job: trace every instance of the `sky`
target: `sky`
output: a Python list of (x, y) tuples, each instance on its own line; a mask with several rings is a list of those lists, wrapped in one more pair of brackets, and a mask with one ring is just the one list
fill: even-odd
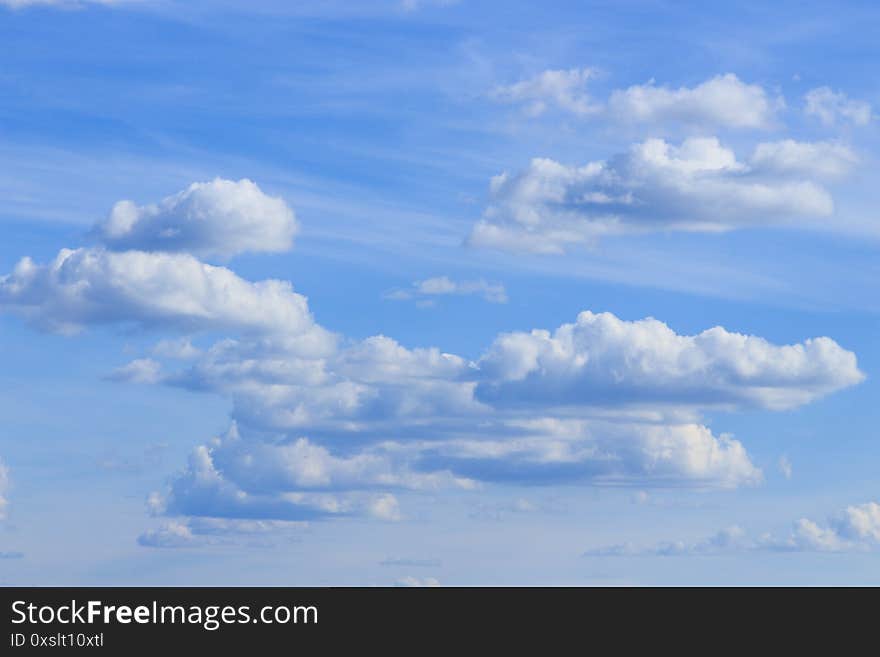
[(877, 216), (880, 9), (873, 3), (550, 2), (415, 0), (316, 1), (0, 0), (0, 583), (7, 585), (747, 585), (880, 584), (879, 443), (880, 220)]

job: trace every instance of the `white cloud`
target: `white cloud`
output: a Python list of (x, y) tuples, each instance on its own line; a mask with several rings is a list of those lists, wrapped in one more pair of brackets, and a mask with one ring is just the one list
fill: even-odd
[(754, 336), (735, 334), (718, 327), (693, 336), (678, 335), (659, 320), (626, 322), (609, 314), (582, 313), (574, 324), (565, 324), (552, 332), (540, 330), (500, 335), (479, 361), (473, 363), (435, 349), (408, 349), (385, 336), (375, 336), (336, 350), (310, 354), (296, 340), (223, 340), (183, 370), (163, 372), (160, 380), (166, 384), (221, 393), (234, 399), (234, 417), (245, 424), (274, 431), (326, 432), (390, 437), (411, 432), (416, 425), (421, 433), (456, 422), (472, 423), (501, 410), (530, 409), (594, 412), (603, 408), (617, 411), (642, 406), (661, 410), (666, 417), (677, 409), (760, 407), (774, 409), (795, 407), (863, 380), (854, 355), (827, 338), (815, 338), (796, 345), (777, 346)]
[(778, 465), (781, 474), (787, 479), (791, 479), (793, 474), (793, 467), (791, 461), (784, 455), (779, 458)]
[(841, 513), (829, 519), (828, 523), (823, 525), (806, 518), (798, 520), (789, 536), (781, 538), (769, 536), (762, 537), (762, 545), (770, 549), (806, 551), (838, 552), (875, 550), (880, 548), (880, 504), (872, 502), (849, 506)]
[[(169, 490), (152, 498), (154, 510), (160, 515), (295, 520), (313, 520), (352, 515), (366, 515), (385, 520), (397, 520), (402, 516), (397, 499), (387, 490), (475, 489), (475, 480), (516, 484), (551, 484), (565, 482), (598, 485), (636, 485), (728, 488), (759, 483), (762, 477), (739, 442), (727, 436), (715, 437), (707, 427), (695, 425), (658, 426), (605, 422), (545, 420), (510, 422), (499, 428), (496, 438), (475, 436), (428, 441), (411, 438), (350, 447), (346, 456), (338, 456), (302, 437), (293, 441), (267, 441), (256, 435), (224, 437), (195, 449), (188, 468), (172, 479)], [(527, 510), (524, 502), (516, 511)]]
[(438, 559), (423, 559), (403, 557), (389, 557), (379, 562), (379, 565), (387, 567), (416, 567), (420, 568), (431, 567), (440, 567), (443, 563)]
[[(436, 349), (408, 349), (385, 336), (375, 336), (316, 358), (291, 353), (286, 340), (227, 340), (207, 350), (187, 370), (163, 374), (164, 383), (220, 392), (233, 398), (233, 415), (246, 429), (196, 449), (188, 469), (175, 478), (162, 506), (173, 515), (245, 517), (293, 520), (360, 514), (398, 518), (397, 501), (382, 497), (389, 490), (431, 490), (474, 487), (474, 482), (540, 483), (579, 482), (590, 485), (732, 487), (757, 483), (763, 477), (740, 442), (687, 418), (708, 407), (789, 409), (862, 380), (854, 355), (826, 337), (778, 347), (758, 337), (735, 334), (718, 327), (693, 336), (679, 335), (657, 320), (626, 322), (608, 314), (584, 313), (555, 331), (502, 334), (474, 364)], [(332, 438), (336, 451), (319, 443)]]
[(407, 349), (386, 336), (374, 336), (334, 351), (308, 351), (294, 335), (290, 340), (225, 340), (211, 348), (189, 368), (164, 374), (162, 382), (192, 389), (214, 391), (233, 397), (236, 419), (269, 430), (344, 430), (349, 435), (378, 430), (386, 424), (394, 425), (405, 420), (424, 423), (435, 417), (471, 415), (483, 407), (473, 399), (474, 382), (461, 379), (470, 366), (464, 359), (435, 349)]
[(764, 549), (835, 552), (877, 550), (880, 546), (880, 504), (872, 502), (849, 506), (841, 513), (829, 519), (828, 524), (822, 525), (805, 517), (796, 522), (792, 531), (788, 536), (779, 538), (767, 534), (759, 539), (758, 546)]
[(288, 282), (269, 280), (253, 283), (240, 278), (228, 269), (205, 264), (187, 254), (153, 253), (130, 251), (117, 253), (98, 248), (82, 248), (74, 250), (63, 249), (52, 262), (40, 266), (27, 257), (20, 260), (11, 274), (0, 277), (0, 308), (17, 312), (43, 328), (69, 334), (91, 324), (129, 323), (145, 328), (166, 327), (188, 330), (229, 330), (254, 333), (284, 333), (288, 335), (310, 335), (316, 345), (332, 338), (313, 323), (305, 296), (294, 293)]
[(384, 520), (398, 520), (401, 516), (397, 498), (382, 489), (435, 489), (443, 487), (472, 487), (471, 483), (447, 472), (423, 473), (408, 471), (404, 465), (396, 469), (388, 456), (378, 452), (361, 452), (347, 458), (334, 456), (326, 449), (303, 438), (287, 443), (264, 442), (257, 437), (243, 440), (234, 424), (227, 434), (195, 449), (190, 457), (189, 467), (173, 479), (168, 491), (152, 495), (150, 505), (157, 515), (186, 516), (196, 518), (302, 521), (357, 515), (365, 515)]
[(585, 552), (585, 556), (666, 556), (725, 553), (730, 552), (753, 551), (834, 552), (869, 551), (880, 549), (880, 504), (870, 502), (847, 507), (843, 513), (829, 520), (828, 524), (822, 525), (806, 518), (799, 519), (788, 534), (783, 536), (765, 534), (752, 538), (738, 526), (725, 530), (707, 539), (691, 543), (682, 541), (664, 542), (646, 546), (638, 546), (628, 543), (591, 549)]
[(148, 384), (153, 384), (158, 383), (162, 380), (160, 363), (151, 359), (146, 358), (142, 359), (137, 359), (113, 371), (108, 378), (112, 380), (131, 383)]
[[(158, 512), (175, 517), (295, 521), (362, 515), (392, 520), (403, 515), (390, 491), (474, 487), (474, 482), (549, 483), (571, 481), (603, 485), (730, 487), (758, 482), (761, 476), (740, 442), (682, 416), (697, 417), (701, 408), (792, 408), (862, 380), (854, 356), (826, 337), (783, 347), (716, 327), (694, 336), (680, 336), (659, 321), (625, 322), (609, 314), (582, 313), (575, 322), (550, 331), (502, 334), (475, 363), (434, 348), (408, 349), (385, 335), (341, 343), (312, 320), (305, 300), (280, 281), (246, 282), (225, 268), (206, 265), (189, 255), (82, 249), (62, 252), (50, 265), (38, 266), (25, 259), (0, 282), (0, 300), (37, 323), (57, 329), (107, 322), (242, 333), (238, 339), (224, 339), (203, 351), (186, 341), (166, 345), (114, 372), (115, 379), (182, 386), (229, 395), (235, 417), (247, 430), (243, 438), (236, 432), (194, 450), (188, 468), (174, 478), (168, 491), (153, 499)], [(144, 539), (151, 543), (190, 541), (179, 526)], [(345, 437), (333, 450), (322, 441)]]
[(533, 420), (511, 420), (499, 429), (497, 437), (463, 438), (418, 444), (423, 466), (450, 470), (458, 475), (490, 482), (541, 484), (576, 482), (595, 485), (637, 485), (729, 488), (760, 483), (762, 476), (761, 471), (752, 464), (742, 444), (728, 436), (715, 437), (707, 427), (695, 424), (642, 424), (627, 422), (590, 421), (546, 417)]
[(531, 78), (506, 86), (498, 86), (491, 91), (490, 97), (497, 101), (525, 105), (527, 115), (537, 116), (552, 108), (582, 116), (595, 114), (601, 111), (601, 106), (593, 102), (586, 90), (587, 82), (597, 74), (592, 68), (562, 70), (547, 70)]
[(761, 86), (742, 82), (735, 74), (728, 74), (716, 76), (692, 88), (682, 87), (675, 89), (664, 86), (656, 86), (653, 81), (643, 85), (635, 85), (623, 90), (613, 91), (608, 102), (608, 116), (614, 120), (645, 123), (682, 122), (690, 125), (764, 129), (773, 126), (776, 113), (784, 104), (781, 98), (771, 98)]
[(276, 536), (280, 534), (294, 534), (308, 526), (308, 523), (264, 520), (245, 520), (222, 518), (201, 517), (199, 518), (177, 519), (166, 521), (157, 527), (141, 534), (137, 541), (141, 546), (159, 548), (183, 548), (233, 544), (244, 541), (251, 545), (255, 545), (255, 539), (264, 536)]
[(588, 83), (597, 76), (596, 70), (588, 68), (546, 70), (534, 76), (509, 85), (496, 86), (489, 95), (495, 101), (524, 106), (525, 114), (535, 118), (552, 109), (582, 117), (600, 117), (611, 122), (660, 124), (677, 123), (693, 128), (708, 128), (767, 129), (774, 126), (777, 112), (785, 106), (782, 96), (773, 97), (760, 85), (743, 83), (735, 74), (718, 75), (692, 87), (672, 88), (649, 83), (612, 91), (606, 102), (595, 100), (588, 91)]
[(589, 557), (661, 556), (708, 555), (753, 548), (743, 529), (737, 526), (731, 526), (705, 539), (694, 542), (681, 541), (663, 542), (644, 547), (628, 543), (619, 544), (587, 550), (583, 555)]
[[(231, 524), (297, 522), (360, 515), (394, 521), (404, 516), (395, 492), (474, 488), (483, 482), (604, 485), (730, 487), (757, 483), (762, 477), (738, 439), (713, 432), (699, 418), (703, 409), (792, 408), (862, 380), (854, 355), (826, 337), (784, 347), (717, 327), (692, 336), (679, 335), (657, 320), (627, 322), (608, 314), (581, 313), (575, 322), (555, 329), (501, 334), (476, 362), (434, 348), (408, 348), (383, 335), (352, 341), (332, 334), (313, 321), (306, 300), (283, 281), (248, 282), (227, 268), (207, 265), (188, 253), (116, 251), (99, 248), (63, 249), (53, 262), (40, 266), (26, 257), (0, 283), (0, 308), (18, 313), (40, 326), (65, 333), (98, 324), (177, 330), (183, 335), (162, 342), (111, 375), (116, 379), (214, 392), (232, 399), (232, 417), (242, 428), (193, 449), (188, 466), (171, 480), (166, 490), (150, 497), (154, 513), (172, 521), (142, 536), (142, 544), (172, 546), (210, 543)], [(747, 176), (749, 169), (713, 140), (693, 140), (673, 152), (662, 143), (644, 146), (639, 164), (660, 162), (683, 177), (708, 172), (704, 187), (718, 171)], [(413, 289), (423, 295), (475, 292), (498, 295), (503, 289), (441, 277), (418, 282)], [(193, 346), (189, 336), (194, 330), (231, 335), (202, 350)]]
[(519, 498), (508, 502), (496, 503), (478, 502), (469, 514), (470, 517), (481, 520), (501, 521), (513, 514), (519, 514), (534, 513), (543, 510), (548, 510), (547, 508), (532, 502), (524, 498)]
[(202, 351), (193, 345), (189, 338), (178, 338), (162, 340), (156, 344), (151, 353), (156, 356), (181, 360), (190, 360), (202, 355)]
[(252, 536), (273, 533), (279, 530), (298, 531), (308, 527), (308, 523), (291, 521), (241, 520), (237, 520), (225, 518), (192, 518), (187, 522), (193, 532), (201, 535), (216, 536), (234, 535), (239, 536)]
[(544, 253), (559, 253), (571, 245), (592, 243), (602, 236), (661, 231), (691, 231), (710, 232), (771, 225), (797, 225), (833, 214), (833, 199), (823, 187), (800, 172), (775, 170), (772, 176), (737, 160), (736, 155), (713, 138), (688, 138), (678, 147), (659, 139), (649, 139), (608, 160), (573, 168), (548, 159), (534, 159), (526, 170), (516, 175), (505, 173), (493, 178), (490, 187), (491, 203), (469, 237), (469, 245)]
[(609, 313), (581, 312), (575, 323), (562, 325), (552, 333), (542, 330), (501, 334), (479, 362), (482, 380), (475, 393), (482, 402), (502, 406), (564, 406), (580, 404), (668, 403), (709, 407), (716, 405), (778, 409), (793, 408), (863, 380), (854, 355), (828, 338), (815, 338), (796, 345), (776, 346), (758, 337), (729, 332), (718, 326), (692, 336), (679, 335), (659, 320), (647, 319), (633, 322), (623, 321)]
[(831, 126), (841, 123), (849, 123), (860, 126), (867, 125), (872, 119), (872, 108), (868, 102), (852, 99), (842, 92), (836, 92), (826, 86), (810, 90), (805, 96), (805, 113), (809, 116), (813, 116), (819, 119), (824, 125)]
[(399, 521), (402, 517), (398, 501), (393, 495), (385, 494), (373, 499), (370, 503), (369, 508), (370, 515), (381, 520), (392, 521)]
[(281, 252), (291, 249), (298, 226), (294, 213), (281, 198), (266, 196), (253, 181), (244, 179), (236, 182), (217, 178), (213, 182), (191, 184), (187, 189), (156, 204), (139, 206), (130, 201), (119, 201), (113, 208), (108, 218), (95, 227), (94, 233), (106, 246), (115, 250), (133, 250), (193, 253), (200, 256), (216, 255), (226, 257), (245, 252)]
[(437, 579), (432, 577), (418, 578), (411, 576), (407, 576), (397, 580), (396, 579), (395, 586), (402, 587), (439, 587), (440, 583)]
[(206, 543), (202, 537), (194, 535), (186, 523), (177, 521), (170, 521), (155, 529), (149, 530), (141, 534), (138, 538), (138, 543), (143, 547), (166, 548), (197, 547)]
[(880, 544), (880, 504), (872, 501), (864, 504), (848, 507), (842, 520), (836, 524), (837, 531), (846, 539)]
[(499, 283), (491, 283), (481, 279), (455, 281), (446, 276), (441, 276), (414, 282), (411, 288), (393, 290), (384, 297), (393, 300), (409, 300), (413, 299), (424, 300), (432, 297), (453, 295), (462, 296), (475, 295), (480, 296), (490, 303), (506, 303), (508, 299), (504, 286)]
[(776, 142), (762, 143), (757, 146), (751, 159), (751, 166), (754, 171), (774, 173), (834, 178), (842, 176), (852, 170), (859, 161), (858, 156), (846, 145), (836, 142), (799, 142), (789, 139)]
[[(417, 490), (433, 490), (446, 487), (470, 488), (473, 484), (466, 479), (456, 478), (447, 472), (423, 473), (409, 471), (392, 462), (391, 455), (378, 450), (357, 452), (348, 456), (335, 456), (325, 447), (312, 443), (308, 438), (300, 438), (287, 442), (266, 442), (240, 439), (237, 431), (209, 447), (210, 458), (224, 477), (232, 480), (247, 493), (259, 493), (277, 491), (302, 491), (307, 490), (330, 491), (392, 487)], [(387, 500), (375, 508), (387, 507)]]

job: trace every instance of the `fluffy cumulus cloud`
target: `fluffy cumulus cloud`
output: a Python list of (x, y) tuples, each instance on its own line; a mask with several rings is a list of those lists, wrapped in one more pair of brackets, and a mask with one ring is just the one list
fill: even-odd
[(853, 355), (828, 338), (809, 339), (800, 344), (776, 346), (759, 337), (729, 332), (718, 326), (692, 336), (679, 335), (659, 320), (623, 321), (609, 313), (582, 312), (574, 323), (562, 325), (552, 333), (545, 330), (511, 333), (500, 336), (479, 363), (483, 378), (476, 391), (478, 400), (503, 406), (556, 405), (648, 402), (657, 403), (747, 406), (775, 409), (797, 407), (831, 392), (860, 382), (863, 378)]
[(142, 327), (164, 327), (188, 330), (227, 330), (257, 333), (283, 332), (288, 335), (309, 334), (317, 341), (328, 339), (315, 325), (309, 312), (306, 298), (292, 291), (290, 283), (274, 280), (252, 283), (239, 277), (229, 269), (205, 264), (191, 255), (134, 251), (114, 252), (99, 248), (63, 249), (49, 264), (38, 264), (29, 258), (21, 259), (10, 274), (0, 277), (0, 308), (17, 312), (39, 326), (57, 332), (70, 333), (92, 324), (128, 323)]
[(745, 83), (732, 73), (718, 75), (692, 87), (673, 88), (656, 84), (653, 80), (648, 83), (613, 90), (606, 100), (593, 99), (588, 90), (588, 84), (597, 77), (597, 70), (589, 68), (551, 69), (509, 85), (498, 86), (491, 90), (489, 97), (498, 102), (522, 106), (527, 116), (538, 117), (551, 109), (581, 117), (598, 117), (614, 123), (647, 124), (679, 124), (691, 129), (721, 128), (748, 129), (767, 129), (775, 126), (777, 113), (786, 105), (781, 96), (770, 95), (761, 85)]
[(228, 257), (243, 252), (282, 252), (290, 249), (298, 227), (294, 213), (283, 200), (264, 194), (254, 182), (245, 179), (238, 181), (217, 179), (206, 183), (194, 183), (185, 190), (156, 204), (140, 206), (128, 200), (118, 202), (105, 220), (94, 228), (95, 236), (110, 249), (176, 252), (187, 252), (202, 256)]
[(849, 98), (844, 92), (836, 92), (828, 87), (821, 87), (810, 90), (805, 96), (805, 103), (804, 110), (807, 115), (814, 117), (827, 126), (847, 123), (859, 126), (864, 126), (871, 122), (873, 115), (871, 105), (867, 102)]
[(414, 300), (421, 305), (432, 305), (434, 298), (442, 296), (479, 296), (491, 303), (506, 303), (508, 299), (505, 288), (502, 284), (489, 282), (483, 279), (455, 281), (446, 276), (441, 276), (414, 282), (410, 288), (396, 289), (386, 294), (385, 298), (392, 300)]
[(678, 122), (692, 125), (760, 129), (773, 126), (776, 112), (785, 105), (781, 98), (771, 97), (761, 86), (742, 82), (736, 75), (728, 73), (714, 77), (694, 87), (681, 87), (676, 89), (665, 86), (657, 86), (653, 81), (644, 85), (635, 85), (623, 90), (614, 90), (608, 101), (608, 115), (620, 121), (657, 123)]
[(751, 165), (754, 171), (781, 174), (791, 174), (815, 177), (837, 178), (848, 173), (859, 163), (859, 157), (851, 148), (841, 142), (799, 142), (789, 139), (776, 142), (762, 143), (757, 146), (751, 159)]
[(601, 236), (660, 231), (716, 231), (772, 225), (826, 225), (834, 207), (830, 193), (816, 180), (817, 174), (840, 173), (853, 158), (843, 146), (798, 144), (794, 142), (759, 145), (752, 160), (744, 163), (714, 137), (688, 138), (677, 146), (656, 138), (633, 145), (628, 151), (604, 161), (591, 162), (583, 166), (570, 166), (548, 159), (533, 159), (528, 168), (517, 174), (502, 173), (492, 179), (490, 187), (491, 203), (467, 240), (471, 245), (514, 250), (554, 253), (572, 245), (595, 242)]
[(158, 515), (173, 515), (235, 519), (272, 519), (294, 521), (307, 521), (351, 513), (351, 503), (332, 494), (316, 493), (286, 493), (279, 491), (268, 493), (248, 493), (226, 477), (215, 465), (213, 450), (210, 446), (200, 446), (191, 453), (188, 467), (175, 478), (169, 491), (165, 495), (155, 494), (150, 497), (149, 503), (151, 511)]
[(499, 102), (510, 103), (524, 106), (528, 116), (539, 116), (549, 109), (554, 109), (582, 116), (595, 114), (601, 111), (601, 105), (594, 103), (587, 92), (586, 88), (588, 81), (595, 77), (596, 73), (593, 69), (547, 70), (533, 77), (505, 86), (498, 86), (491, 91), (490, 97)]
[(489, 483), (728, 487), (758, 483), (763, 477), (738, 439), (714, 432), (694, 419), (707, 407), (789, 409), (862, 380), (854, 355), (827, 338), (815, 338), (796, 345), (774, 345), (762, 339), (715, 328), (693, 336), (680, 335), (658, 320), (624, 321), (612, 315), (583, 312), (574, 323), (550, 330), (503, 334), (474, 362), (434, 349), (410, 349), (380, 335), (339, 346), (335, 352), (312, 358), (289, 351), (293, 342), (261, 339), (221, 341), (192, 360), (188, 353), (177, 369), (173, 359), (165, 359), (157, 382), (224, 394), (233, 400), (233, 416), (243, 428), (195, 449), (189, 465), (156, 500), (161, 513), (173, 516), (313, 520), (358, 514), (392, 520), (400, 517), (396, 496), (400, 491), (465, 490)]
[(796, 522), (790, 535), (777, 538), (767, 535), (760, 538), (759, 545), (772, 549), (799, 551), (841, 552), (848, 551), (870, 551), (880, 549), (880, 504), (872, 502), (850, 506), (823, 524), (804, 518)]
[[(285, 281), (246, 281), (227, 268), (205, 264), (192, 254), (129, 249), (119, 252), (104, 246), (61, 251), (53, 261), (42, 265), (25, 258), (0, 280), (0, 309), (17, 313), (45, 328), (68, 333), (95, 324), (177, 332), (109, 375), (116, 380), (220, 394), (231, 400), (233, 425), (227, 433), (193, 448), (187, 465), (150, 498), (150, 509), (166, 522), (141, 536), (140, 544), (156, 548), (212, 545), (235, 533), (249, 535), (292, 523), (361, 516), (394, 522), (406, 516), (399, 497), (416, 491), (469, 490), (493, 483), (729, 487), (758, 483), (763, 477), (738, 439), (709, 429), (700, 415), (707, 409), (789, 409), (861, 381), (855, 356), (828, 338), (818, 337), (789, 346), (715, 327), (695, 335), (681, 335), (657, 320), (626, 321), (609, 314), (581, 313), (574, 322), (554, 329), (500, 334), (474, 361), (433, 347), (409, 348), (382, 334), (354, 341), (329, 332), (314, 321), (306, 300)], [(701, 142), (653, 155), (676, 160), (665, 165), (677, 171), (737, 169), (735, 159), (715, 142)], [(500, 295), (502, 290), (466, 285), (443, 277), (420, 282), (413, 288), (422, 295), (469, 293)]]
[(496, 437), (461, 438), (416, 445), (423, 467), (444, 467), (458, 474), (489, 482), (548, 484), (565, 482), (598, 485), (640, 485), (732, 488), (761, 482), (762, 473), (750, 460), (742, 444), (728, 436), (716, 436), (705, 426), (694, 424), (643, 424), (623, 421), (559, 419), (553, 416), (533, 420), (509, 420), (498, 428)]
[(880, 504), (869, 502), (864, 504), (850, 506), (824, 524), (803, 518), (795, 522), (790, 532), (781, 536), (767, 533), (752, 537), (742, 529), (735, 526), (717, 533), (709, 538), (693, 542), (681, 541), (669, 541), (643, 546), (627, 543), (595, 548), (585, 551), (584, 556), (675, 556), (716, 554), (746, 551), (832, 552), (872, 551), (880, 548)]
[(144, 547), (167, 548), (194, 547), (204, 544), (206, 541), (194, 534), (186, 523), (177, 521), (170, 521), (157, 528), (146, 531), (138, 537), (138, 543)]

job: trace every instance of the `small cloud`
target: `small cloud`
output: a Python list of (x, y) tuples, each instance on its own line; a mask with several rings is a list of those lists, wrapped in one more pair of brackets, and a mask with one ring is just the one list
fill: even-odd
[(106, 377), (110, 380), (119, 382), (143, 384), (154, 384), (158, 383), (162, 380), (161, 369), (161, 364), (154, 360), (147, 358), (132, 361), (126, 365), (116, 369)]
[(175, 521), (165, 523), (158, 528), (144, 532), (137, 539), (138, 544), (144, 547), (157, 548), (173, 548), (198, 547), (206, 544), (205, 539), (194, 534), (186, 523)]
[(785, 106), (782, 97), (771, 98), (760, 85), (745, 83), (732, 73), (712, 77), (694, 87), (674, 88), (656, 85), (653, 80), (644, 85), (635, 85), (623, 90), (615, 90), (608, 100), (608, 117), (614, 120), (633, 123), (680, 123), (693, 126), (721, 126), (733, 128), (766, 129), (773, 126), (776, 112)]
[(792, 476), (793, 472), (791, 461), (784, 455), (779, 458), (778, 465), (780, 471), (785, 478), (786, 479), (790, 480)]
[(153, 356), (181, 360), (191, 360), (202, 355), (202, 351), (193, 345), (189, 338), (181, 338), (177, 339), (172, 339), (162, 340), (153, 347), (152, 352)]
[(611, 557), (707, 555), (747, 548), (751, 546), (743, 529), (737, 526), (731, 526), (705, 539), (691, 543), (684, 541), (666, 541), (647, 546), (638, 546), (632, 543), (623, 543), (591, 549), (582, 554), (586, 557)]
[(370, 515), (381, 520), (392, 521), (398, 521), (402, 518), (397, 500), (392, 494), (385, 494), (376, 498), (369, 504), (368, 511)]
[(586, 557), (685, 556), (724, 554), (749, 551), (790, 552), (829, 552), (834, 553), (875, 551), (880, 549), (880, 504), (872, 502), (859, 505), (852, 505), (823, 525), (806, 518), (796, 521), (790, 533), (781, 536), (768, 533), (752, 538), (740, 527), (734, 526), (719, 532), (708, 538), (694, 542), (680, 541), (665, 541), (640, 547), (632, 543), (624, 543), (590, 549), (582, 554)]
[(861, 126), (867, 125), (872, 119), (872, 108), (868, 102), (852, 99), (842, 92), (836, 92), (825, 86), (810, 90), (805, 96), (805, 114), (815, 117), (826, 126), (830, 126), (848, 122), (854, 125)]
[(393, 558), (388, 558), (378, 563), (379, 565), (387, 567), (440, 567), (442, 564), (440, 560), (434, 559)]
[(108, 217), (93, 228), (93, 235), (108, 248), (123, 251), (132, 249), (145, 251), (186, 252), (202, 256), (217, 256), (226, 258), (245, 252), (284, 252), (292, 247), (298, 224), (294, 213), (283, 199), (266, 195), (254, 182), (246, 179), (234, 181), (217, 178), (211, 182), (193, 183), (186, 189), (155, 204), (140, 206), (129, 200), (120, 201), (114, 205)]
[(553, 108), (579, 116), (595, 114), (601, 111), (601, 106), (594, 104), (586, 90), (587, 82), (596, 76), (596, 70), (589, 68), (575, 68), (566, 70), (546, 70), (533, 77), (509, 85), (495, 87), (490, 93), (490, 98), (498, 102), (523, 105), (528, 116), (533, 117), (539, 116), (549, 109)]
[(419, 281), (415, 281), (410, 288), (392, 290), (384, 295), (384, 299), (399, 301), (414, 300), (419, 307), (430, 307), (434, 305), (436, 297), (445, 296), (479, 296), (491, 303), (506, 304), (508, 299), (504, 284), (488, 282), (483, 279), (454, 281), (447, 276), (440, 276)]
[(429, 7), (446, 7), (458, 4), (459, 0), (401, 0), (400, 5), (401, 9), (406, 12), (412, 12)]
[(530, 513), (542, 510), (541, 506), (525, 498), (520, 498), (507, 502), (490, 504), (486, 503), (478, 503), (469, 515), (472, 519), (501, 521), (513, 514), (523, 514)]
[(157, 528), (142, 533), (137, 540), (138, 544), (144, 547), (174, 549), (238, 544), (243, 542), (250, 546), (260, 546), (253, 539), (265, 536), (274, 536), (289, 534), (293, 531), (299, 531), (308, 526), (309, 523), (272, 520), (238, 519), (207, 517), (199, 517), (165, 522)]
[(430, 577), (422, 578), (422, 579), (410, 576), (397, 579), (394, 586), (401, 587), (439, 587), (440, 583), (436, 578)]

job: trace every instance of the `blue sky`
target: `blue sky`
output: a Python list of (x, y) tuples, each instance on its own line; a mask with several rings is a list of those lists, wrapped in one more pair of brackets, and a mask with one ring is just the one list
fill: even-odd
[(880, 11), (871, 3), (732, 3), (709, 10), (702, 3), (505, 3), (472, 1), (254, 2), (0, 0), (0, 412), (0, 581), (5, 584), (471, 585), (476, 584), (878, 584), (880, 507), (877, 503), (880, 228), (876, 214), (878, 133), (876, 68)]

